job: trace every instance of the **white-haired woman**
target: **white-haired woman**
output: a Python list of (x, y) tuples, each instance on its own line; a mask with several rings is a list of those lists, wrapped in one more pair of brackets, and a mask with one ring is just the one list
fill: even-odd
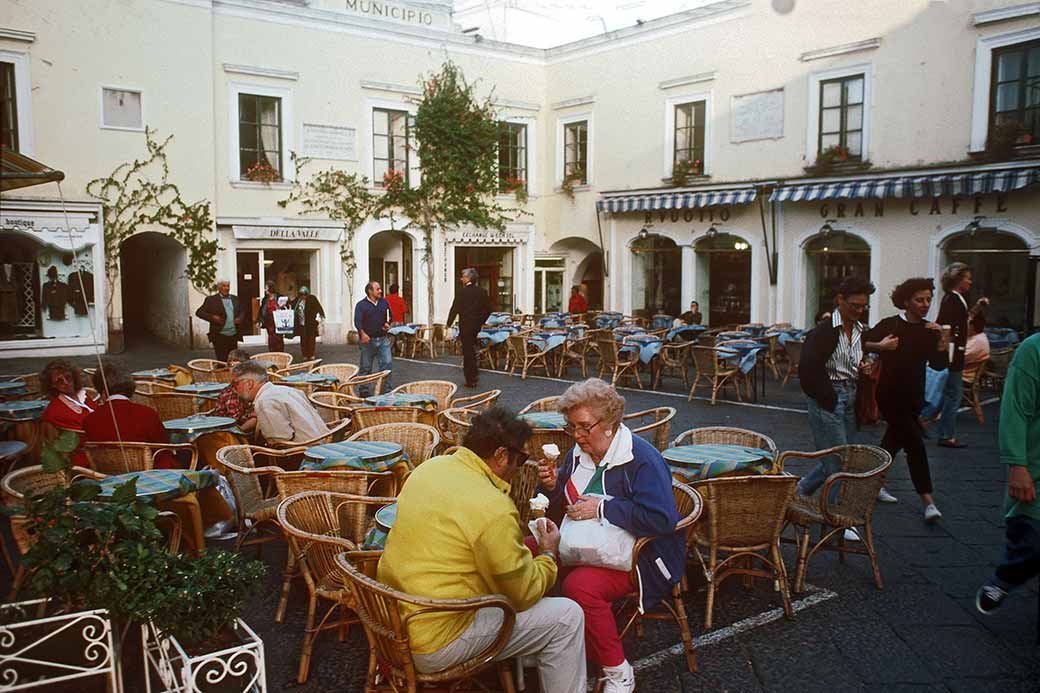
[[(566, 454), (558, 470), (544, 466), (540, 474), (542, 487), (550, 494), (550, 513), (564, 511), (571, 520), (605, 519), (636, 537), (658, 537), (642, 551), (639, 563), (641, 607), (650, 609), (666, 596), (685, 570), (685, 546), (675, 531), (678, 514), (671, 487), (671, 474), (659, 451), (622, 424), (625, 401), (611, 385), (597, 378), (573, 384), (558, 400), (558, 407), (567, 419), (566, 429), (574, 436), (576, 446)], [(603, 667), (607, 693), (635, 690), (635, 673), (625, 657), (610, 604), (632, 590), (628, 572), (595, 566), (574, 566), (561, 572), (562, 592), (581, 606), (585, 614), (586, 656)]]

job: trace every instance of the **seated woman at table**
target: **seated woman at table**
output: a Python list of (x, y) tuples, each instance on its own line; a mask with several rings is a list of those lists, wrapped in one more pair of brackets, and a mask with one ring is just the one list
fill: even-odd
[[(83, 423), (86, 442), (117, 442), (169, 443), (169, 435), (155, 409), (130, 401), (135, 389), (135, 384), (131, 376), (111, 363), (103, 363), (93, 377), (94, 387), (100, 392), (104, 392), (107, 384), (108, 398), (86, 417)], [(162, 451), (155, 458), (155, 468), (174, 469), (182, 467), (171, 452)]]
[(973, 384), (980, 367), (990, 356), (990, 343), (985, 333), (986, 319), (982, 311), (971, 313), (967, 327), (968, 338), (966, 343), (962, 376), (966, 384)]
[(42, 387), (50, 401), (42, 416), (42, 420), (60, 429), (82, 430), (84, 419), (98, 406), (87, 397), (83, 383), (83, 375), (79, 368), (64, 360), (58, 359), (48, 363), (41, 372), (39, 378)]
[[(565, 512), (570, 522), (604, 518), (636, 537), (658, 537), (642, 551), (639, 563), (641, 606), (651, 608), (667, 595), (685, 571), (685, 546), (674, 530), (679, 518), (671, 486), (671, 474), (661, 454), (649, 443), (634, 434), (621, 422), (625, 401), (612, 386), (597, 378), (573, 384), (558, 400), (557, 407), (567, 420), (565, 428), (574, 438), (576, 446), (566, 453), (558, 470), (544, 465), (540, 471), (540, 484), (550, 497), (549, 516)], [(585, 614), (586, 657), (602, 666), (607, 682), (606, 691), (634, 691), (635, 673), (625, 656), (610, 604), (638, 587), (632, 585), (627, 571), (588, 565), (566, 567), (561, 574), (563, 595), (579, 603)]]
[[(235, 419), (239, 429), (245, 433), (250, 434), (255, 430), (257, 423), (253, 402), (247, 402), (241, 399), (235, 391), (233, 384), (229, 384), (218, 394), (216, 406), (211, 413), (213, 416), (228, 417)], [(249, 354), (239, 348), (229, 352), (227, 363), (229, 368), (233, 368), (239, 364), (250, 359)]]

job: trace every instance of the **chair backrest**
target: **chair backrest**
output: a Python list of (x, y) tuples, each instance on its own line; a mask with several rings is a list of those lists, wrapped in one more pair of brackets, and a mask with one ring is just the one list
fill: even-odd
[(254, 355), (251, 359), (269, 362), (273, 364), (276, 370), (282, 370), (288, 367), (292, 364), (293, 358), (291, 354), (284, 352), (263, 352)]
[(781, 343), (789, 361), (793, 364), (798, 364), (804, 343), (804, 340), (786, 340)]
[(669, 407), (658, 407), (655, 408), (624, 415), (622, 421), (631, 429), (632, 433), (643, 437), (653, 444), (658, 450), (664, 450), (668, 445), (668, 437), (671, 420), (676, 416), (676, 409)]
[(154, 394), (172, 393), (176, 391), (175, 386), (166, 384), (158, 381), (139, 381), (134, 382), (135, 392), (149, 395)]
[(326, 423), (346, 418), (351, 418), (355, 409), (363, 404), (363, 400), (346, 393), (334, 391), (311, 392), (308, 398)]
[(239, 514), (246, 515), (261, 509), (265, 497), (260, 482), (259, 475), (248, 473), (256, 468), (253, 452), (255, 447), (247, 445), (235, 445), (222, 448), (217, 452), (217, 460), (221, 473), (228, 481), (232, 488)]
[(557, 411), (557, 404), (560, 396), (551, 396), (538, 399), (530, 403), (521, 409), (519, 413), (522, 414), (532, 412), (553, 412)]
[(477, 409), (461, 408), (449, 408), (438, 413), (437, 423), (444, 443), (448, 445), (460, 445), (471, 425), (471, 421), (481, 412)]
[(407, 383), (399, 386), (392, 391), (396, 393), (417, 394), (429, 395), (436, 398), (438, 409), (443, 409), (449, 407), (449, 402), (456, 392), (458, 386), (454, 383), (448, 381), (438, 380), (423, 380)]
[(312, 584), (326, 586), (339, 581), (340, 575), (335, 562), (335, 556), (344, 551), (352, 550), (357, 547), (354, 542), (341, 536), (341, 526), (337, 507), (344, 499), (344, 495), (325, 491), (309, 491), (286, 497), (277, 507), (277, 520), (289, 539), (290, 547), (298, 556), (302, 556), (306, 559), (299, 562), (299, 569), (310, 575)]
[[(834, 455), (841, 459), (841, 468), (825, 480), (821, 496), (821, 508), (826, 516), (843, 518), (850, 524), (862, 524), (869, 520), (876, 502), (878, 493), (883, 485), (885, 474), (892, 463), (892, 457), (887, 451), (877, 446), (852, 444), (835, 447), (810, 453), (791, 451), (782, 452), (778, 462), (778, 470), (783, 471), (785, 465), (789, 459), (814, 459)], [(831, 487), (838, 483), (838, 493), (832, 494)], [(829, 500), (832, 495), (837, 495), (834, 501)]]
[(155, 457), (163, 450), (175, 454), (181, 451), (191, 456), (187, 469), (197, 469), (197, 451), (192, 444), (176, 444), (133, 442), (103, 441), (105, 442), (83, 442), (80, 448), (89, 461), (90, 465), (95, 471), (107, 475), (117, 475), (132, 472), (149, 470), (154, 468)]
[(696, 372), (700, 376), (714, 376), (721, 370), (719, 366), (719, 358), (717, 349), (711, 346), (703, 346), (697, 345), (692, 348), (692, 357)]
[(230, 383), (233, 378), (232, 372), (225, 362), (209, 359), (194, 359), (187, 362), (187, 365), (195, 382), (223, 382)]
[[(380, 504), (376, 509), (395, 500), (392, 496), (384, 494), (395, 486), (392, 472), (373, 472), (357, 470), (337, 470), (311, 470), (289, 471), (277, 473), (274, 478), (280, 501), (303, 492), (318, 491), (347, 494), (354, 496), (379, 498)], [(359, 515), (350, 517), (351, 533), (345, 536), (353, 541), (361, 542), (371, 523)], [(360, 536), (355, 536), (360, 530)]]
[(519, 359), (519, 363), (523, 363), (527, 352), (527, 340), (530, 330), (524, 330), (519, 332), (509, 335), (507, 339), (507, 349), (512, 359)]
[(562, 429), (532, 428), (532, 435), (525, 448), (529, 456), (535, 459), (540, 459), (544, 457), (542, 446), (548, 444), (555, 444), (561, 452), (561, 456), (574, 447), (574, 441), (572, 436)]
[(502, 391), (498, 388), (487, 392), (473, 395), (452, 398), (449, 403), (448, 408), (459, 408), (474, 409), (478, 411), (484, 411), (490, 408), (494, 407)]
[(359, 369), (358, 365), (346, 363), (333, 363), (320, 365), (314, 368), (312, 372), (320, 374), (336, 376), (339, 384), (346, 383), (357, 375)]
[(516, 472), (510, 483), (510, 496), (519, 511), (521, 528), (526, 530), (528, 520), (530, 516), (530, 500), (535, 494), (538, 484), (538, 463), (532, 460), (527, 460)]
[[(157, 411), (161, 420), (165, 422), (170, 420), (187, 417), (206, 409), (210, 408), (210, 400), (201, 398), (191, 394), (176, 392), (150, 394), (140, 393), (148, 404)], [(199, 402), (207, 403), (202, 407), (199, 406)]]
[(309, 440), (300, 442), (276, 441), (268, 441), (272, 446), (278, 448), (283, 448), (308, 447), (336, 442), (340, 442), (350, 433), (352, 422), (348, 419), (329, 422), (327, 432)]
[(619, 347), (619, 343), (612, 336), (607, 336), (597, 337), (595, 341), (596, 346), (603, 364), (607, 367), (614, 368), (617, 363), (617, 354)]
[(723, 444), (762, 449), (769, 452), (772, 460), (777, 461), (778, 450), (775, 443), (769, 436), (742, 428), (714, 426), (690, 429), (678, 435), (672, 443), (672, 447), (683, 445), (702, 444)]
[(200, 434), (192, 443), (197, 453), (198, 459), (197, 467), (203, 469), (207, 467), (217, 468), (217, 453), (224, 447), (235, 445), (248, 445), (248, 439), (244, 436), (227, 430), (220, 430)]
[(390, 374), (390, 370), (386, 370), (362, 376), (355, 376), (347, 381), (340, 383), (338, 390), (358, 397), (358, 389), (363, 386), (370, 386), (372, 389), (372, 394), (382, 394), (385, 382)]
[(440, 434), (435, 427), (420, 423), (390, 423), (371, 426), (360, 430), (350, 436), (347, 440), (380, 441), (392, 442), (399, 444), (408, 456), (411, 467), (415, 468), (433, 456), (435, 450), (440, 443)]
[(787, 475), (762, 475), (754, 476), (720, 477), (697, 482), (691, 486), (703, 497), (707, 519), (707, 523), (700, 523), (696, 529), (698, 537), (718, 548), (728, 550), (765, 548), (777, 541), (783, 525), (788, 504), (795, 491), (798, 477)]
[(417, 407), (403, 406), (393, 406), (391, 407), (359, 407), (353, 411), (353, 430), (358, 431), (375, 425), (393, 423), (423, 423), (431, 426), (436, 421), (434, 412), (428, 412)]
[[(13, 508), (20, 506), (26, 498), (34, 498), (45, 494), (55, 488), (64, 486), (67, 478), (63, 472), (46, 472), (40, 464), (16, 469), (5, 475), (0, 483), (3, 495), (3, 502), (6, 507)], [(71, 478), (82, 476), (94, 478), (99, 478), (103, 476), (87, 468), (75, 466), (71, 470)]]
[(1009, 365), (1014, 352), (1014, 347), (1006, 347), (1008, 348), (995, 349), (991, 350), (990, 354), (988, 370), (994, 376), (1001, 378), (1006, 377)]

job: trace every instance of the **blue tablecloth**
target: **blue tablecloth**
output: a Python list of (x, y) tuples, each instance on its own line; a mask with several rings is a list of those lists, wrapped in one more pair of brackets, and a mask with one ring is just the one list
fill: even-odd
[(726, 332), (722, 332), (716, 335), (716, 342), (720, 341), (733, 340), (746, 339), (752, 336), (748, 331), (728, 331)]
[(546, 328), (563, 328), (566, 324), (566, 319), (555, 317), (546, 317), (539, 320), (539, 327)]
[(746, 332), (751, 336), (756, 337), (761, 336), (766, 330), (766, 326), (759, 324), (755, 324), (753, 325), (749, 325), (742, 330)]
[(202, 434), (218, 430), (230, 430), (235, 429), (236, 425), (235, 419), (228, 417), (198, 415), (166, 421), (162, 424), (170, 432), (170, 442), (179, 444), (191, 442)]
[(500, 325), (511, 324), (513, 320), (513, 316), (511, 314), (502, 312), (491, 313), (486, 322), (487, 325)]
[(646, 329), (635, 325), (625, 325), (614, 328), (614, 332), (615, 336), (621, 335), (626, 336), (646, 333)]
[(9, 396), (19, 396), (27, 393), (27, 387), (25, 381), (4, 381), (0, 383), (0, 395)]
[(506, 342), (509, 337), (516, 332), (513, 328), (500, 327), (496, 329), (483, 330), (478, 333), (478, 339), (488, 341), (492, 344), (500, 344)]
[(181, 392), (203, 396), (214, 396), (218, 394), (228, 387), (228, 383), (212, 382), (198, 382), (178, 386), (174, 388), (177, 392)]
[(747, 375), (754, 367), (757, 361), (757, 356), (760, 351), (767, 348), (766, 345), (749, 340), (742, 340), (719, 347), (720, 353), (728, 360), (738, 362), (740, 370)]
[(393, 335), (407, 334), (408, 335), (414, 335), (422, 324), (410, 323), (409, 324), (393, 326), (388, 330), (388, 334)]
[(675, 319), (671, 316), (662, 314), (652, 316), (651, 329), (658, 330), (669, 328)]
[(622, 313), (600, 313), (596, 318), (595, 323), (597, 328), (601, 329), (618, 327), (623, 317)]
[(149, 379), (172, 380), (176, 380), (176, 373), (166, 368), (159, 368), (155, 369), (134, 372), (131, 374), (134, 378)]
[(1017, 331), (1007, 328), (986, 328), (985, 333), (991, 349), (1001, 349), (1013, 346), (1021, 341)]
[(406, 458), (400, 444), (384, 441), (345, 441), (312, 447), (306, 450), (300, 469), (311, 470), (325, 470), (339, 468), (347, 468), (375, 472), (386, 472)]
[(117, 488), (133, 478), (137, 480), (136, 487), (137, 497), (142, 501), (159, 502), (169, 500), (190, 494), (205, 488), (215, 487), (219, 483), (220, 473), (212, 469), (196, 470), (154, 469), (111, 476), (98, 481), (84, 481), (78, 483), (97, 483), (100, 487), (99, 499), (110, 498)]
[(804, 337), (807, 331), (803, 330), (792, 330), (778, 333), (778, 343), (782, 344), (791, 341), (801, 341)]
[(706, 330), (708, 326), (702, 325), (681, 325), (681, 326), (670, 329), (667, 335), (667, 340), (672, 341), (677, 336), (683, 334), (696, 333), (691, 339), (695, 339), (698, 335)]
[(627, 336), (624, 343), (637, 346), (639, 349), (639, 357), (642, 363), (649, 364), (653, 357), (657, 356), (663, 346), (663, 340), (659, 337), (646, 334)]
[(534, 428), (555, 429), (562, 429), (567, 423), (563, 414), (559, 412), (527, 412), (518, 416)]
[(0, 402), (0, 414), (10, 419), (15, 419), (19, 421), (32, 421), (41, 419), (44, 411), (49, 404), (49, 400), (43, 399), (38, 400), (18, 400), (6, 402)]
[(331, 384), (338, 383), (338, 379), (335, 375), (323, 373), (299, 373), (284, 377), (282, 381), (290, 383)]
[(567, 335), (559, 333), (536, 333), (528, 338), (528, 342), (532, 344), (540, 350), (546, 349), (553, 350), (564, 344), (567, 339)]

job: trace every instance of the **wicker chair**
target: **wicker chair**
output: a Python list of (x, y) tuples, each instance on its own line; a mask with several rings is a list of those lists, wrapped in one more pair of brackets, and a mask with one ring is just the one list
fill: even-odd
[(529, 439), (525, 448), (532, 459), (541, 459), (545, 456), (542, 450), (542, 446), (548, 444), (555, 444), (559, 449), (562, 455), (575, 446), (573, 437), (563, 429), (537, 428), (533, 428), (531, 438)]
[(321, 364), (312, 370), (313, 373), (335, 376), (338, 380), (337, 389), (340, 384), (348, 382), (357, 375), (359, 369), (358, 365), (345, 363)]
[(804, 340), (788, 340), (781, 343), (786, 356), (788, 367), (783, 379), (782, 385), (786, 386), (792, 376), (798, 375), (798, 366), (801, 354), (804, 344)]
[(357, 397), (360, 396), (360, 392), (366, 388), (372, 388), (369, 394), (374, 395), (382, 394), (385, 383), (391, 372), (390, 370), (386, 370), (362, 376), (356, 376), (345, 382), (341, 381), (338, 388), (339, 391), (347, 393)]
[(275, 370), (283, 370), (289, 367), (293, 361), (293, 356), (285, 352), (262, 352), (252, 356), (252, 360), (258, 360), (272, 363)]
[(569, 338), (557, 352), (558, 368), (557, 377), (563, 377), (570, 365), (577, 365), (580, 369), (583, 378), (586, 378), (588, 369), (587, 358), (589, 348), (592, 343), (589, 337)]
[(302, 441), (298, 442), (274, 439), (275, 440), (268, 439), (266, 444), (276, 449), (299, 448), (306, 448), (329, 443), (342, 441), (349, 433), (351, 426), (351, 420), (345, 419), (344, 420), (334, 421), (328, 423), (329, 430), (326, 433), (306, 441)]
[(522, 532), (526, 534), (528, 530), (528, 521), (530, 517), (530, 499), (534, 496), (539, 484), (538, 476), (539, 466), (535, 460), (528, 460), (518, 469), (510, 483), (510, 497), (518, 509), (520, 519), (519, 522)]
[(174, 385), (170, 385), (159, 381), (136, 381), (134, 384), (135, 390), (135, 394), (139, 393), (147, 395), (173, 393), (177, 392)]
[(962, 404), (972, 408), (976, 416), (977, 420), (980, 424), (984, 423), (984, 418), (982, 407), (981, 385), (985, 378), (988, 365), (988, 359), (980, 363), (971, 379), (964, 378), (964, 388), (962, 400)]
[(557, 404), (560, 396), (550, 396), (541, 398), (530, 403), (521, 409), (519, 414), (535, 412), (554, 412), (558, 411)]
[[(872, 527), (872, 514), (886, 473), (892, 462), (891, 454), (879, 447), (863, 445), (846, 445), (810, 453), (793, 451), (784, 452), (778, 461), (782, 469), (788, 459), (816, 459), (831, 455), (840, 455), (842, 462), (841, 471), (831, 475), (825, 480), (818, 496), (808, 497), (796, 494), (791, 501), (786, 514), (787, 523), (795, 526), (798, 537), (798, 558), (793, 588), (795, 592), (803, 592), (808, 560), (820, 549), (838, 551), (842, 563), (847, 553), (866, 555), (870, 561), (877, 589), (883, 589), (883, 584), (877, 560)], [(846, 529), (852, 530), (862, 541), (847, 545), (843, 535)], [(810, 531), (813, 526), (820, 526), (820, 539), (810, 547)], [(832, 486), (839, 484), (835, 502), (830, 500)], [(836, 537), (838, 541), (836, 546), (830, 541)]]
[(443, 448), (460, 445), (470, 427), (472, 419), (479, 415), (480, 410), (465, 408), (449, 408), (438, 413), (437, 421)]
[(692, 342), (674, 342), (663, 344), (658, 356), (657, 363), (653, 373), (651, 389), (657, 389), (663, 374), (676, 374), (682, 379), (684, 386), (689, 386), (690, 347), (694, 346)]
[(786, 359), (786, 356), (779, 342), (779, 335), (774, 334), (766, 336), (760, 337), (756, 341), (767, 343), (767, 349), (759, 353), (759, 357), (764, 359), (764, 362), (777, 380), (781, 379), (780, 369)]
[(716, 444), (735, 445), (743, 447), (760, 449), (768, 451), (773, 462), (773, 473), (781, 473), (782, 469), (777, 463), (778, 449), (775, 443), (770, 437), (750, 430), (732, 427), (702, 427), (687, 430), (679, 434), (671, 443), (671, 447), (677, 447), (682, 445), (705, 444)]
[[(177, 392), (165, 393), (147, 394), (137, 391), (134, 395), (140, 395), (150, 407), (156, 410), (163, 422), (190, 416), (212, 408), (212, 400), (191, 394)], [(200, 401), (207, 404), (203, 406), (199, 406)]]
[(11, 379), (21, 381), (26, 385), (27, 397), (39, 397), (43, 392), (39, 376), (39, 373), (31, 373), (27, 374), (15, 376)]
[(669, 444), (668, 436), (671, 420), (676, 416), (676, 409), (669, 407), (658, 407), (642, 411), (625, 414), (622, 418), (622, 422), (628, 426), (633, 434), (641, 435), (654, 445), (659, 451), (663, 451)]
[(638, 350), (622, 351), (622, 344), (610, 336), (597, 338), (595, 343), (599, 354), (600, 362), (598, 377), (603, 378), (605, 373), (612, 371), (610, 383), (615, 386), (619, 380), (623, 381), (625, 377), (632, 377), (641, 390), (642, 386), (638, 371), (639, 358)]
[(233, 374), (226, 362), (209, 359), (195, 359), (188, 361), (187, 366), (191, 373), (194, 382), (215, 382), (230, 383), (233, 378)]
[(719, 355), (718, 349), (713, 347), (692, 346), (693, 361), (695, 368), (693, 383), (689, 394), (688, 401), (692, 401), (697, 388), (703, 378), (711, 386), (711, 404), (715, 405), (720, 389), (727, 384), (734, 384), (738, 401), (741, 401), (739, 381), (736, 377), (740, 372), (739, 367), (729, 363)]
[(200, 434), (191, 444), (197, 453), (197, 468), (204, 469), (208, 467), (215, 469), (219, 469), (217, 454), (221, 448), (234, 445), (248, 445), (249, 441), (246, 436), (226, 430), (218, 430)]
[(443, 409), (448, 407), (451, 399), (456, 393), (458, 386), (448, 381), (438, 380), (420, 380), (398, 386), (391, 391), (395, 393), (419, 394), (432, 396), (436, 398), (438, 409)]
[(985, 385), (1000, 392), (1006, 379), (1011, 360), (1013, 358), (1015, 347), (1006, 347), (1008, 348), (994, 349), (991, 350), (987, 368), (987, 372), (983, 381)]
[(410, 355), (412, 359), (426, 351), (429, 352), (431, 359), (437, 357), (435, 341), (435, 328), (427, 325), (422, 325), (417, 328), (408, 345), (410, 348)]
[[(297, 456), (302, 457), (304, 449), (278, 450), (246, 445), (223, 447), (217, 454), (218, 468), (231, 486), (236, 505), (237, 535), (235, 543), (236, 551), (245, 545), (260, 544), (280, 539), (282, 534), (275, 520), (276, 509), (279, 501), (273, 480), (263, 485), (264, 477), (273, 477), (286, 471), (280, 466), (256, 466), (256, 457), (262, 455), (263, 461), (275, 461), (288, 458), (291, 464)], [(249, 537), (256, 532), (256, 537)]]
[[(633, 611), (619, 634), (623, 639), (634, 623), (638, 625), (641, 619), (675, 621), (679, 629), (689, 671), (694, 674), (698, 669), (696, 653), (687, 617), (683, 596), (688, 590), (687, 578), (684, 574), (679, 582), (672, 587), (670, 597), (661, 601), (666, 611), (650, 611), (640, 614), (637, 606), (640, 595), (640, 579), (636, 569), (640, 555), (645, 546), (653, 541), (653, 537), (638, 538), (633, 548), (632, 568), (630, 572), (631, 592), (624, 597), (624, 602), (618, 612), (621, 616), (629, 607)], [(703, 507), (703, 500), (699, 494), (688, 486), (673, 480), (672, 489), (680, 519), (674, 530), (683, 537), (688, 553), (693, 550), (693, 527), (700, 517)]]
[(354, 410), (358, 407), (364, 405), (364, 400), (346, 393), (330, 391), (313, 392), (308, 398), (312, 404), (327, 424), (339, 420), (352, 418)]
[(198, 453), (193, 444), (175, 444), (107, 441), (105, 442), (83, 442), (80, 448), (92, 468), (99, 473), (110, 476), (153, 469), (156, 456), (165, 451), (175, 455), (179, 452), (188, 453), (190, 460), (187, 468), (193, 470), (197, 469)]
[[(409, 595), (377, 582), (373, 577), (378, 552), (355, 552), (341, 554), (335, 558), (343, 580), (349, 584), (354, 603), (353, 607), (368, 637), (370, 652), (365, 691), (369, 693), (387, 693), (391, 691), (416, 691), (430, 683), (441, 690), (455, 690), (454, 684), (467, 681), (483, 670), (493, 665), (497, 666), (502, 691), (514, 690), (508, 661), (494, 662), (509, 640), (516, 617), (512, 605), (501, 594), (468, 599), (434, 600)], [(474, 613), (487, 607), (502, 610), (503, 619), (495, 639), (475, 656), (446, 670), (426, 674), (417, 672), (411, 652), (407, 625), (412, 615), (419, 613)], [(413, 610), (411, 615), (403, 615), (402, 605), (410, 605)]]
[[(714, 601), (718, 587), (725, 579), (735, 575), (766, 578), (779, 585), (785, 616), (793, 618), (786, 570), (780, 550), (779, 540), (786, 512), (798, 480), (796, 476), (743, 476), (714, 478), (691, 484), (704, 499), (706, 519), (695, 528), (693, 553), (703, 570), (707, 585), (707, 596), (705, 612), (705, 629), (710, 630), (712, 626)], [(755, 560), (764, 566), (758, 569), (753, 568)], [(708, 552), (707, 560), (701, 553), (702, 548)], [(726, 555), (720, 561), (720, 552)]]
[(478, 411), (484, 411), (495, 406), (496, 403), (502, 392), (499, 388), (487, 392), (465, 396), (452, 398), (449, 402), (447, 408), (459, 408), (474, 409)]
[(385, 441), (399, 444), (408, 458), (408, 466), (413, 469), (432, 457), (441, 440), (439, 432), (435, 427), (420, 423), (389, 423), (370, 426), (358, 431), (351, 435), (347, 440), (374, 441)]
[(436, 413), (426, 411), (418, 407), (404, 406), (390, 406), (386, 407), (358, 407), (354, 412), (352, 421), (355, 432), (377, 425), (392, 423), (420, 423), (435, 427), (436, 421)]
[(551, 374), (547, 359), (550, 352), (547, 347), (539, 348), (529, 341), (530, 331), (525, 331), (510, 335), (507, 339), (509, 358), (509, 374), (513, 375), (520, 366), (522, 379), (526, 379), (529, 370), (535, 367), (541, 367), (548, 378)]
[(321, 367), (322, 359), (314, 359), (303, 362), (290, 365), (282, 369), (278, 369), (276, 372), (283, 377), (296, 374), (307, 373), (313, 372), (315, 368)]

